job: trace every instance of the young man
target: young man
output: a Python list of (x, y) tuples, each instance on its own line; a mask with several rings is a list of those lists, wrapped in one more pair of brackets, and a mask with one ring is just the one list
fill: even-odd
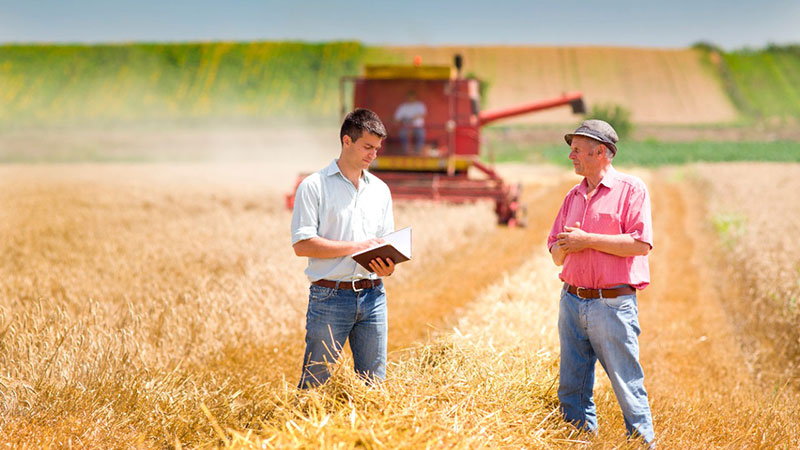
[(385, 290), (380, 277), (390, 276), (394, 270), (393, 261), (371, 260), (372, 274), (358, 264), (349, 256), (383, 241), (379, 237), (394, 231), (391, 195), (386, 184), (366, 170), (376, 157), (386, 133), (384, 125), (375, 113), (366, 109), (356, 109), (346, 116), (340, 131), (341, 153), (329, 166), (305, 178), (297, 189), (292, 220), (292, 245), (297, 256), (309, 257), (306, 274), (311, 282), (307, 315), (304, 362), (299, 388), (308, 388), (324, 383), (329, 377), (328, 364), (336, 360), (346, 340), (350, 342), (356, 372), (371, 381), (385, 379), (387, 346), (387, 319)]
[(649, 284), (649, 270), (647, 256), (653, 245), (650, 200), (644, 183), (638, 178), (617, 172), (610, 164), (617, 151), (618, 136), (610, 124), (600, 120), (587, 120), (573, 133), (564, 136), (571, 149), (569, 156), (578, 175), (584, 176), (583, 181), (571, 189), (564, 200), (548, 238), (548, 247), (556, 264), (563, 267), (560, 277), (565, 284), (561, 294), (558, 328), (561, 348), (559, 398), (563, 417), (580, 428), (592, 432), (598, 430), (593, 393), (595, 362), (599, 360), (609, 377), (615, 394), (622, 410), (628, 435), (641, 438), (652, 446), (654, 441), (654, 430), (646, 391), (643, 383), (644, 375), (639, 360), (638, 336), (640, 332), (636, 292)]

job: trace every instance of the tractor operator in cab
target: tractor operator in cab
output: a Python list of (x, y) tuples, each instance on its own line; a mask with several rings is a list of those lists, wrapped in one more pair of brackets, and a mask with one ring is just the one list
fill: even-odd
[(400, 126), (398, 133), (402, 146), (403, 153), (409, 154), (409, 134), (412, 134), (414, 141), (414, 153), (421, 155), (425, 140), (425, 117), (427, 113), (427, 109), (424, 103), (417, 98), (417, 94), (413, 91), (409, 91), (404, 102), (399, 105), (394, 114), (394, 119)]
[(558, 324), (561, 351), (558, 396), (563, 417), (583, 431), (596, 432), (598, 426), (593, 391), (596, 360), (600, 361), (608, 376), (622, 411), (628, 436), (643, 439), (650, 447), (654, 447), (654, 431), (639, 353), (638, 337), (640, 332), (636, 292), (648, 286), (650, 281), (648, 258), (653, 242), (650, 199), (642, 179), (615, 171), (611, 163), (617, 152), (618, 135), (611, 125), (601, 120), (585, 120), (575, 132), (565, 135), (575, 172), (585, 178), (569, 191), (553, 224), (547, 243), (555, 264), (563, 267), (560, 277), (564, 284), (561, 293)]
[(383, 242), (378, 238), (395, 230), (390, 191), (386, 184), (366, 170), (375, 158), (387, 133), (378, 115), (369, 110), (359, 108), (346, 115), (340, 131), (341, 154), (325, 168), (305, 178), (296, 191), (291, 227), (293, 248), (297, 256), (309, 257), (305, 272), (311, 284), (308, 304), (303, 369), (299, 385), (301, 389), (317, 386), (329, 378), (328, 364), (336, 361), (346, 340), (350, 342), (356, 372), (370, 382), (385, 379), (387, 350), (387, 317), (386, 294), (381, 278), (393, 274), (394, 261), (377, 259), (370, 261), (371, 273), (349, 256)]

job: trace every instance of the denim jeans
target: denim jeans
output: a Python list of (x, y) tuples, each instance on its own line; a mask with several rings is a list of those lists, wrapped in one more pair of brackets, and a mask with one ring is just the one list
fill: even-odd
[(301, 389), (317, 386), (325, 382), (330, 376), (327, 365), (336, 361), (348, 338), (353, 355), (355, 371), (369, 381), (385, 379), (387, 350), (387, 314), (385, 290), (383, 285), (359, 291), (329, 288), (311, 285), (306, 320), (306, 345), (303, 370), (299, 384)]
[(414, 153), (420, 153), (424, 145), (425, 137), (425, 128), (421, 127), (402, 127), (398, 132), (402, 147), (404, 153), (409, 153), (409, 133), (413, 134), (414, 142)]
[(563, 289), (561, 295), (559, 317), (559, 332), (561, 351), (559, 396), (561, 412), (566, 420), (583, 430), (595, 432), (598, 428), (593, 393), (595, 363), (598, 359), (608, 375), (623, 414), (627, 433), (631, 437), (640, 437), (649, 443), (653, 442), (654, 432), (647, 394), (643, 383), (644, 375), (639, 360), (638, 337), (640, 333), (636, 295), (632, 294), (614, 298), (582, 299)]

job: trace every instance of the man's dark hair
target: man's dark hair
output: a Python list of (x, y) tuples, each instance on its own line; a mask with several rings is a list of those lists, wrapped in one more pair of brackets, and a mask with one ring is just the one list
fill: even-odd
[(386, 138), (387, 134), (384, 125), (376, 113), (368, 109), (362, 108), (357, 108), (345, 116), (340, 133), (340, 143), (345, 135), (349, 136), (353, 142), (357, 141), (362, 135), (364, 131), (366, 131), (382, 138)]

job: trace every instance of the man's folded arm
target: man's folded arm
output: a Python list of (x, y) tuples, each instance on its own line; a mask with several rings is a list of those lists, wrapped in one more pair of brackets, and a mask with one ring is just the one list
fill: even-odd
[(651, 245), (644, 241), (635, 239), (631, 234), (625, 234), (611, 235), (590, 233), (590, 238), (588, 247), (598, 251), (622, 257), (639, 256), (647, 255), (651, 249)]

